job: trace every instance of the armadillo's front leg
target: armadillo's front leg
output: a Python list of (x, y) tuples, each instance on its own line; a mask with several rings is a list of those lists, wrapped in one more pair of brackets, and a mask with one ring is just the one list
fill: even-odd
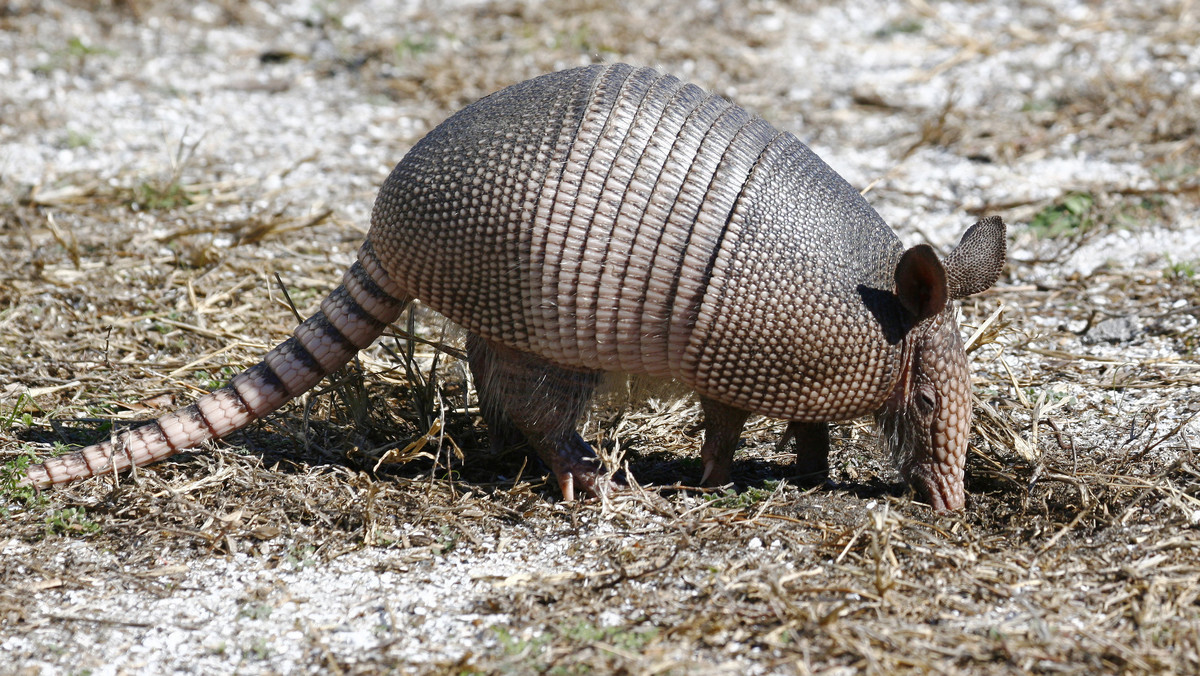
[(512, 427), (519, 431), (554, 473), (565, 500), (573, 500), (577, 487), (595, 496), (607, 492), (612, 486), (592, 448), (576, 432), (577, 421), (586, 409), (601, 375), (596, 372), (564, 369), (533, 355), (473, 336), (468, 341), (469, 359), (487, 424), (499, 426), (489, 430), (494, 439), (512, 437)]
[(812, 423), (791, 421), (776, 445), (776, 450), (783, 450), (790, 441), (794, 441), (797, 455), (796, 466), (801, 483), (809, 485), (823, 484), (829, 475), (829, 437), (828, 424), (823, 422)]
[(720, 486), (730, 482), (733, 455), (744, 425), (750, 413), (701, 396), (700, 401), (704, 416), (704, 426), (705, 437), (701, 452), (704, 468), (700, 484), (708, 486)]

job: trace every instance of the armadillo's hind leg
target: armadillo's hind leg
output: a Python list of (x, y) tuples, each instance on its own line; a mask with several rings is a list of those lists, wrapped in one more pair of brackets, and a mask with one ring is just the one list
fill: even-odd
[(494, 353), (483, 338), (473, 333), (468, 333), (466, 343), (467, 361), (473, 377), (479, 401), (480, 410), (489, 435), (490, 452), (495, 454), (508, 447), (516, 446), (526, 441), (523, 435), (506, 413), (502, 401), (502, 388), (493, 384), (493, 365), (495, 361)]
[(705, 437), (701, 452), (704, 469), (700, 484), (708, 486), (720, 486), (730, 482), (733, 455), (744, 425), (750, 413), (702, 396), (700, 401), (704, 416), (703, 426)]
[(830, 450), (828, 424), (823, 422), (812, 423), (791, 421), (776, 445), (776, 450), (783, 450), (790, 441), (794, 441), (797, 456), (796, 467), (800, 482), (805, 485), (818, 485), (824, 483), (828, 477), (829, 471), (828, 455)]
[(577, 487), (595, 496), (607, 492), (612, 485), (593, 449), (576, 432), (577, 422), (585, 411), (600, 378), (599, 372), (566, 370), (536, 356), (472, 336), (468, 341), (469, 360), (484, 411), (484, 419), (489, 426), (493, 439), (511, 439), (517, 430), (554, 472), (565, 500), (573, 500)]

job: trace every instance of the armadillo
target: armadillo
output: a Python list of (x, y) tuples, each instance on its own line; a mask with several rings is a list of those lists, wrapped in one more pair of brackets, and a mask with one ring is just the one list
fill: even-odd
[(375, 202), (368, 236), (339, 286), (293, 334), (252, 367), (193, 404), (105, 442), (29, 467), (25, 481), (40, 487), (145, 464), (244, 427), (313, 387), (373, 342), (414, 298), (468, 330), (467, 358), (493, 440), (525, 440), (547, 464), (567, 500), (579, 489), (599, 495), (615, 485), (575, 427), (605, 371), (679, 380), (697, 393), (704, 416), (703, 483), (717, 486), (729, 482), (734, 450), (749, 414), (788, 420), (784, 437), (796, 440), (801, 473), (822, 477), (828, 473), (829, 423), (873, 414), (901, 475), (939, 512), (964, 506), (964, 463), (971, 418), (970, 372), (951, 300), (986, 290), (997, 281), (1005, 261), (1005, 226), (997, 216), (979, 220), (943, 260), (926, 244), (907, 249), (864, 198), (799, 140), (719, 96), (651, 69), (618, 64), (576, 68), (517, 83), (461, 109), (417, 142), (386, 179)]

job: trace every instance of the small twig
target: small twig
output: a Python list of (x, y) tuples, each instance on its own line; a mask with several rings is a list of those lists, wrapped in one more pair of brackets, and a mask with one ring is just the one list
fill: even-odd
[(1149, 481), (1146, 487), (1141, 491), (1132, 500), (1128, 501), (1128, 506), (1122, 513), (1122, 514), (1115, 522), (1123, 525), (1134, 508), (1138, 506), (1142, 499), (1152, 491), (1163, 489), (1159, 482), (1169, 474), (1177, 469), (1188, 459), (1192, 456), (1190, 444), (1184, 436), (1186, 452), (1183, 453), (1169, 466), (1155, 475), (1153, 479)]
[(968, 354), (978, 347), (974, 344), (981, 336), (999, 317), (1006, 308), (1005, 304), (1001, 303), (982, 324), (979, 325), (970, 337), (965, 344), (964, 349)]
[(1177, 434), (1200, 414), (1200, 411), (1197, 411), (1177, 425), (1172, 430), (1150, 444), (1135, 456), (1134, 456), (1125, 464), (1139, 462), (1151, 451), (1160, 445), (1166, 440)]
[(466, 361), (467, 357), (465, 351), (450, 346), (443, 342), (429, 340), (415, 335), (393, 325), (392, 330), (384, 334), (385, 337), (397, 338), (429, 346), (435, 350), (459, 360)]
[(666, 569), (675, 561), (680, 550), (681, 549), (677, 541), (672, 552), (665, 562), (652, 568), (633, 574), (627, 573), (623, 566), (620, 568), (616, 577), (597, 586), (595, 590), (600, 590), (613, 587), (622, 582), (640, 579), (654, 574)]
[(295, 305), (291, 298), (286, 286), (278, 272), (275, 272), (274, 275), (281, 291), (296, 320), (297, 324), (303, 323), (303, 319), (297, 310)]
[(1062, 431), (1057, 424), (1051, 419), (1047, 418), (1045, 422), (1053, 429), (1059, 445), (1062, 450), (1070, 450), (1072, 454), (1073, 465), (1072, 474), (1077, 474), (1078, 470), (1078, 459), (1077, 450), (1074, 444), (1073, 438), (1068, 436), (1068, 442), (1064, 444)]
[(1083, 518), (1093, 512), (1096, 507), (1100, 503), (1097, 501), (1084, 508), (1075, 516), (1073, 520), (1058, 531), (1034, 554), (1034, 559), (1038, 558), (1054, 547), (1057, 542), (1067, 533), (1075, 528)]
[[(55, 621), (88, 623), (112, 626), (118, 626), (144, 628), (160, 626), (159, 623), (149, 622), (140, 622), (116, 620), (110, 619), (58, 614), (43, 614), (41, 617)], [(192, 627), (192, 629), (200, 629), (200, 627)]]

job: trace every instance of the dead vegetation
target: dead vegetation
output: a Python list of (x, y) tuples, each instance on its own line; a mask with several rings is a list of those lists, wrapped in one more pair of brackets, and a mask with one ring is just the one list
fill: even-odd
[[(405, 649), (413, 619), (392, 616), (370, 648), (333, 647), (333, 629), (308, 625), (296, 668), (365, 674), (385, 669), (469, 673), (664, 673), (742, 671), (1184, 673), (1200, 671), (1200, 468), (1194, 452), (1200, 403), (1200, 253), (1181, 251), (1141, 268), (1099, 266), (1087, 274), (1062, 275), (1058, 266), (1091, 240), (1121, 229), (1162, 228), (1200, 207), (1194, 95), (1103, 71), (1064, 90), (1061, 98), (1023, 111), (891, 110), (913, 122), (895, 157), (934, 146), (999, 164), (1077, 135), (1088, 153), (1138, 145), (1159, 179), (1152, 186), (1063, 185), (1063, 197), (983, 206), (1018, 225), (1012, 262), (1001, 287), (964, 306), (979, 404), (967, 473), (968, 505), (961, 514), (937, 518), (906, 494), (863, 420), (836, 430), (831, 484), (805, 492), (788, 483), (791, 456), (773, 449), (781, 424), (753, 420), (735, 469), (736, 489), (712, 492), (688, 487), (699, 478), (697, 408), (687, 400), (650, 398), (630, 408), (600, 406), (585, 433), (635, 477), (631, 490), (608, 501), (560, 504), (552, 481), (518, 449), (490, 455), (463, 366), (430, 347), (444, 339), (436, 321), (402, 327), (301, 400), (243, 433), (120, 479), (98, 478), (38, 495), (13, 488), (11, 478), (27, 458), (106, 437), (110, 430), (176, 407), (255, 361), (332, 287), (362, 234), (325, 205), (282, 201), (260, 182), (226, 179), (178, 147), (181, 171), (107, 181), (71, 174), (44, 186), (2, 186), (11, 199), (0, 208), (0, 408), (0, 519), (0, 638), (31, 637), (37, 648), (8, 653), (15, 671), (37, 662), (79, 666), (79, 643), (98, 630), (149, 628), (83, 592), (100, 587), (163, 599), (180, 593), (191, 569), (248, 556), (267, 568), (323, 567), (368, 550), (382, 569), (436, 578), (451, 555), (470, 561), (497, 550), (532, 551), (528, 571), (477, 578), (489, 591), (476, 607), (487, 637), (447, 658), (415, 659)], [(629, 36), (602, 20), (609, 11), (586, 5), (562, 20), (525, 6), (484, 4), (451, 30), (419, 32), (397, 44), (357, 45), (367, 91), (417, 100), (432, 118), (493, 88), (586, 54), (667, 62), (684, 58), (685, 43), (668, 41), (661, 52), (629, 53)], [(716, 67), (724, 50), (780, 40), (776, 33), (754, 33), (752, 18), (723, 17), (739, 29), (707, 44), (691, 66), (730, 83), (771, 77)], [(1033, 27), (1014, 44), (959, 42), (954, 63), (1046, 40)], [(243, 614), (265, 613), (289, 600), (286, 590), (267, 587), (238, 600)], [(500, 63), (550, 39), (558, 40), (547, 56), (530, 57), (502, 75), (463, 64)], [(229, 647), (253, 670), (274, 671), (269, 643)], [(97, 11), (118, 24), (112, 13), (175, 11), (173, 3), (133, 2)], [(546, 571), (536, 552), (553, 542), (575, 566)], [(1197, 23), (1178, 17), (1166, 45), (1195, 44)], [(1120, 14), (1117, 19), (1162, 32), (1168, 19)], [(689, 8), (674, 21), (692, 31), (712, 18)], [(1099, 325), (1125, 319), (1133, 327), (1106, 339)], [(349, 68), (347, 51), (312, 68)], [(934, 22), (925, 3), (913, 3), (912, 21)], [(236, 3), (223, 4), (235, 21), (255, 21)], [(855, 105), (878, 108), (882, 101), (862, 96)]]

